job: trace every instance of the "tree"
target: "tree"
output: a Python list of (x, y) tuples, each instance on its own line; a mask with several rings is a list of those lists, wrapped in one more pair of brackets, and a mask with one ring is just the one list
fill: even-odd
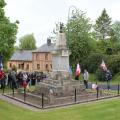
[(110, 39), (112, 43), (113, 53), (116, 54), (120, 53), (120, 21), (116, 21), (116, 22), (112, 24), (113, 35), (112, 35), (111, 39)]
[(15, 45), (14, 47), (14, 51), (20, 50), (19, 49), (19, 47)]
[(36, 49), (36, 41), (33, 34), (28, 34), (24, 36), (19, 39), (20, 44), (19, 42), (19, 48), (21, 49), (28, 50), (32, 50)]
[(115, 21), (117, 22), (113, 23), (112, 27), (114, 34), (115, 42), (119, 42), (120, 44), (120, 21)]
[(85, 12), (84, 14), (81, 10), (80, 12), (78, 9), (76, 13), (72, 13), (72, 16), (74, 16), (74, 18), (72, 18), (68, 21), (66, 29), (67, 39), (67, 43), (69, 47), (70, 51), (71, 49), (70, 62), (71, 64), (75, 64), (79, 61), (81, 62), (90, 52), (91, 50), (92, 52), (92, 48), (93, 50), (95, 46), (94, 45), (96, 44), (93, 44), (93, 46), (89, 43), (94, 43), (91, 41), (93, 41), (90, 30), (91, 30), (91, 26), (92, 26), (90, 22), (90, 19), (86, 17)]
[(6, 4), (4, 1), (5, 0), (0, 0), (0, 51), (1, 53), (4, 57), (4, 62), (6, 62), (11, 56), (14, 50), (14, 45), (16, 41), (16, 37), (18, 26), (16, 25), (20, 22), (17, 21), (13, 23), (10, 22), (9, 18), (5, 16), (4, 8)]
[(96, 25), (95, 23), (94, 29), (96, 34), (96, 38), (99, 40), (104, 40), (110, 37), (111, 37), (111, 29), (112, 31), (111, 26), (111, 21), (112, 23), (111, 19), (107, 13), (105, 9), (103, 9), (103, 10), (100, 17), (99, 16), (97, 20), (96, 21)]

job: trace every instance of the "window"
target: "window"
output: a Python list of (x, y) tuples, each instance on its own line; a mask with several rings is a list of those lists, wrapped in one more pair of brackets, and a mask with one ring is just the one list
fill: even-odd
[(27, 64), (26, 67), (27, 70), (29, 70), (29, 64)]
[(46, 53), (45, 56), (45, 60), (48, 60), (48, 53)]
[(21, 64), (18, 64), (18, 69), (22, 68), (21, 67)]
[(48, 64), (46, 64), (46, 69), (48, 69)]
[(39, 60), (39, 55), (40, 54), (36, 53), (36, 60)]
[(37, 68), (39, 71), (40, 67), (40, 64), (37, 64)]
[(21, 64), (21, 69), (24, 69), (24, 63)]

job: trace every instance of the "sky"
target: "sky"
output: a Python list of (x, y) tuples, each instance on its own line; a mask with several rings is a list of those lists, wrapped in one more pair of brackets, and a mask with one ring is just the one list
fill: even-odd
[[(27, 34), (35, 33), (34, 34), (36, 41), (37, 48), (43, 44), (46, 43), (48, 37), (52, 36), (52, 32), (55, 27), (55, 23), (61, 22), (66, 23), (68, 20), (68, 12), (70, 7), (70, 11), (69, 16), (70, 16), (71, 11), (76, 9), (77, 8), (85, 12), (87, 17), (89, 17), (93, 22), (99, 17), (101, 13), (104, 8), (106, 9), (108, 14), (112, 19), (114, 21), (120, 21), (120, 0), (5, 0), (5, 1), (7, 4), (5, 8), (5, 10), (6, 16), (10, 18), (11, 22), (15, 22), (17, 19), (20, 22), (17, 36), (17, 40), (16, 44), (17, 46), (19, 42), (19, 38)], [(72, 7), (70, 6), (76, 6), (74, 7)]]

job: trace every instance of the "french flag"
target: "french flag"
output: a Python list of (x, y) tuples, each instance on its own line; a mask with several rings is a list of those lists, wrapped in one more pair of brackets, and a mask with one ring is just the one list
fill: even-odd
[(79, 76), (81, 72), (81, 69), (79, 63), (77, 65), (76, 72), (76, 76)]
[(102, 62), (100, 66), (102, 69), (106, 71), (107, 69), (106, 65), (103, 59)]

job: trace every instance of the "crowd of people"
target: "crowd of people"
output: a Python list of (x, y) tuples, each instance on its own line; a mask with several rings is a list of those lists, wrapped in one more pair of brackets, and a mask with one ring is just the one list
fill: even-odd
[(0, 70), (0, 85), (1, 85), (0, 89), (3, 89), (3, 87), (8, 86), (8, 87), (14, 89), (12, 88), (16, 88), (16, 89), (21, 87), (25, 87), (31, 85), (35, 85), (36, 83), (42, 81), (45, 77), (46, 79), (46, 75), (45, 74), (41, 72), (42, 73), (38, 72), (34, 72), (30, 73), (31, 72), (25, 72), (21, 71), (17, 73), (13, 68), (8, 74), (5, 74), (3, 70)]
[[(17, 73), (13, 68), (8, 74), (5, 74), (3, 70), (1, 68), (0, 73), (0, 89), (2, 89), (7, 85), (8, 87), (14, 89), (12, 88), (16, 88), (16, 89), (21, 87), (25, 87), (30, 85), (34, 85), (39, 82), (43, 81), (43, 79), (47, 77), (43, 72), (39, 73), (41, 72), (31, 72), (33, 73), (25, 72), (21, 71)], [(109, 91), (110, 87), (110, 82), (112, 78), (112, 74), (111, 74), (110, 70), (107, 70), (105, 71), (106, 75), (105, 73), (105, 77), (107, 84), (107, 88)], [(89, 75), (89, 71), (88, 73), (87, 69), (85, 69), (83, 75), (83, 80), (85, 88), (88, 89)], [(77, 77), (74, 78), (77, 80), (79, 80), (79, 77), (77, 73)], [(95, 86), (94, 84), (93, 86)]]

